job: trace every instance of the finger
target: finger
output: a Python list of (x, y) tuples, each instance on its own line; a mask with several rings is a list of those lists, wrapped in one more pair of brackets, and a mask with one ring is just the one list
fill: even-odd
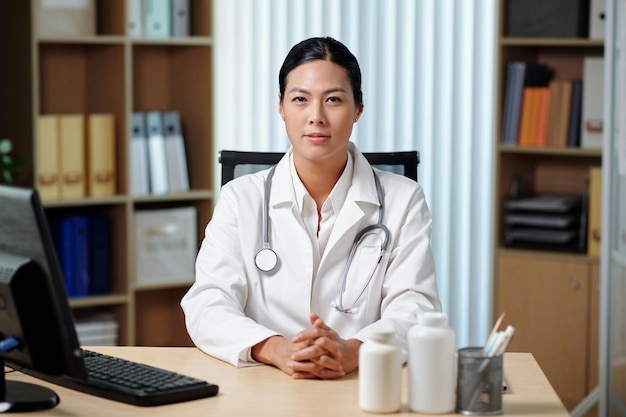
[(330, 330), (330, 326), (329, 328), (322, 319), (315, 313), (311, 313), (310, 316), (310, 321), (313, 327), (322, 329), (326, 330)]
[(314, 345), (318, 347), (332, 356), (337, 359), (341, 359), (342, 355), (343, 355), (340, 344), (333, 338), (325, 337), (321, 337), (314, 340)]
[(299, 379), (310, 378), (312, 374), (313, 377), (325, 379), (333, 379), (343, 377), (345, 373), (342, 368), (338, 370), (323, 367), (311, 361), (297, 362), (294, 361), (289, 364), (292, 370), (292, 377), (295, 379)]
[(317, 345), (311, 345), (304, 348), (294, 352), (291, 355), (291, 359), (295, 361), (306, 361), (314, 359), (319, 357), (328, 353), (326, 350)]
[(324, 354), (316, 358), (311, 359), (312, 362), (323, 368), (329, 369), (335, 371), (342, 371), (343, 369), (342, 363), (338, 360), (328, 355)]

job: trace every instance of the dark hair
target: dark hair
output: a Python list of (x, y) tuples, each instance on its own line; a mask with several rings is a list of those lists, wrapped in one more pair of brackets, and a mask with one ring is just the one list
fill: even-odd
[(292, 47), (285, 59), (279, 73), (279, 85), (280, 101), (283, 99), (287, 81), (287, 76), (292, 70), (300, 65), (316, 60), (327, 60), (344, 68), (346, 71), (350, 80), (353, 92), (355, 103), (359, 106), (363, 106), (363, 95), (361, 89), (361, 72), (357, 59), (344, 44), (330, 37), (314, 37), (302, 41)]

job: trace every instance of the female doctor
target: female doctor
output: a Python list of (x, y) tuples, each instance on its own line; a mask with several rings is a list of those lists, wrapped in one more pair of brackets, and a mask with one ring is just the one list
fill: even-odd
[(237, 366), (265, 363), (273, 365), (294, 378), (338, 378), (358, 368), (359, 346), (374, 328), (392, 328), (405, 352), (407, 332), (421, 311), (440, 310), (430, 239), (432, 220), (420, 185), (402, 176), (372, 168), (350, 139), (353, 126), (363, 112), (360, 68), (354, 55), (341, 43), (331, 38), (310, 38), (294, 46), (288, 54), (279, 73), (279, 110), (292, 146), (274, 168), (234, 179), (223, 187), (196, 260), (196, 281), (181, 301), (189, 334), (196, 345), (206, 353)]

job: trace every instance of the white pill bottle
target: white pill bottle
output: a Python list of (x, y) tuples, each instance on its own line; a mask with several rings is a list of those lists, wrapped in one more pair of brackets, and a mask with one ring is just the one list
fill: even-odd
[(360, 346), (359, 353), (359, 407), (363, 410), (376, 413), (389, 413), (399, 411), (401, 405), (402, 363), (401, 350), (395, 342), (395, 331), (391, 328), (381, 330), (372, 330), (367, 341)]
[(456, 339), (454, 331), (447, 324), (447, 317), (445, 313), (437, 312), (423, 312), (418, 315), (417, 324), (408, 331), (408, 364), (409, 378), (408, 382), (409, 408), (413, 411), (420, 413), (448, 413), (454, 411), (456, 395)]

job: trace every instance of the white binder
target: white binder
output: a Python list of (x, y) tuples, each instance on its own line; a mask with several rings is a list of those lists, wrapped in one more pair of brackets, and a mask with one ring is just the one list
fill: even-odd
[(179, 113), (176, 111), (163, 112), (163, 122), (165, 142), (165, 148), (169, 186), (170, 192), (180, 192), (189, 190), (189, 183), (186, 154)]
[(172, 0), (172, 22), (171, 31), (173, 37), (186, 37), (190, 35), (190, 22), (189, 24), (190, 17), (189, 0)]
[(141, 112), (133, 112), (131, 120), (132, 126), (130, 154), (131, 161), (130, 172), (131, 179), (130, 190), (132, 195), (145, 195), (150, 193), (149, 167), (148, 152), (148, 141), (145, 122), (145, 114)]
[(146, 112), (148, 136), (148, 144), (150, 175), (150, 185), (151, 193), (157, 195), (169, 193), (169, 185), (164, 137), (162, 123), (162, 117), (161, 112), (156, 111)]
[(602, 148), (603, 126), (603, 109), (604, 59), (600, 57), (585, 57), (583, 65), (583, 95), (581, 129), (581, 148)]
[(171, 36), (171, 0), (144, 0), (143, 9), (145, 21), (144, 22), (144, 36), (147, 38), (167, 38)]
[(127, 32), (129, 37), (134, 38), (139, 38), (143, 37), (143, 0), (126, 0), (127, 8)]
[(589, 39), (605, 39), (605, 0), (590, 0), (589, 23)]

